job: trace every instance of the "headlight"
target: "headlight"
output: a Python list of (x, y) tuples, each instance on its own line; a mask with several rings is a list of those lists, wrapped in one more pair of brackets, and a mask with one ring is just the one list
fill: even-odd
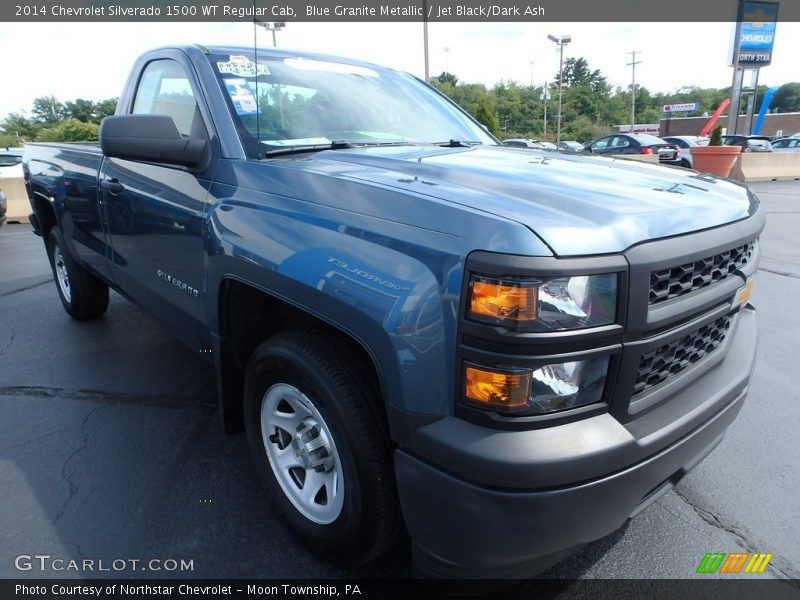
[(530, 405), (536, 413), (546, 413), (573, 408), (601, 401), (609, 364), (609, 356), (585, 360), (547, 365), (533, 371), (530, 398)]
[(545, 414), (596, 403), (602, 400), (609, 364), (609, 356), (604, 356), (583, 360), (545, 365), (534, 369), (495, 369), (464, 363), (464, 397), (469, 402), (490, 410), (529, 414)]
[(608, 274), (517, 279), (500, 279), (476, 275), (470, 278), (468, 313), (470, 319), (518, 330), (557, 331), (592, 327), (611, 324), (616, 321), (617, 295), (617, 274)]

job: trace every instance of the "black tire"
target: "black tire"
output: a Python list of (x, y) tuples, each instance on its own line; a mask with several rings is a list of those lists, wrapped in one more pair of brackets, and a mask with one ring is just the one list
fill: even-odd
[[(361, 565), (382, 555), (399, 539), (402, 525), (392, 465), (392, 449), (376, 397), (371, 397), (370, 386), (359, 383), (365, 376), (352, 355), (344, 345), (339, 346), (320, 334), (294, 331), (277, 334), (260, 345), (253, 354), (247, 367), (245, 379), (244, 412), (248, 441), (254, 461), (279, 509), (291, 526), (312, 548), (330, 561), (343, 566)], [(313, 404), (333, 442), (333, 452), (324, 454), (337, 457), (330, 470), (340, 469), (341, 483), (340, 513), (330, 516), (331, 522), (316, 522), (297, 508), (297, 492), (278, 467), (273, 468), (271, 461), (277, 449), (285, 448), (296, 456), (294, 446), (290, 448), (284, 432), (267, 418), (266, 436), (262, 427), (262, 407), (270, 415), (268, 395), (279, 389), (295, 389)], [(314, 476), (308, 468), (302, 478), (304, 486), (309, 473)]]
[(75, 262), (64, 243), (64, 237), (58, 229), (53, 228), (48, 235), (47, 246), (49, 258), (59, 296), (66, 312), (73, 318), (80, 321), (94, 319), (104, 314), (107, 308), (109, 300), (109, 291), (107, 285), (86, 271)]
[(685, 168), (692, 168), (688, 160), (686, 159), (682, 159), (679, 165)]

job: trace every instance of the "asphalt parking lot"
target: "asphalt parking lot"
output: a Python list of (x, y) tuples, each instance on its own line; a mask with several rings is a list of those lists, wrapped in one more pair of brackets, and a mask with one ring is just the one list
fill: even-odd
[[(299, 543), (272, 508), (251, 465), (244, 435), (225, 436), (215, 407), (213, 375), (207, 363), (187, 350), (130, 303), (113, 293), (107, 316), (91, 324), (72, 321), (61, 308), (40, 238), (26, 224), (0, 227), (0, 524), (0, 578), (101, 576), (234, 578), (375, 577), (405, 578), (410, 576), (409, 548), (403, 545), (385, 559), (355, 571), (343, 571), (318, 560)], [(706, 552), (755, 551), (775, 554), (764, 577), (800, 580), (800, 468), (796, 459), (800, 454), (800, 378), (798, 367), (800, 347), (800, 181), (752, 184), (768, 213), (753, 304), (758, 308), (760, 333), (758, 362), (748, 401), (720, 447), (681, 484), (611, 537), (594, 543), (544, 575), (557, 578), (689, 578)], [(156, 559), (192, 560), (193, 571), (152, 571), (97, 574), (16, 569), (15, 556), (37, 554), (77, 560)]]

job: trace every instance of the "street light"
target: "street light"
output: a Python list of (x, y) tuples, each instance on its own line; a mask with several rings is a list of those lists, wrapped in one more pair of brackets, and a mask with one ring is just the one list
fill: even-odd
[(286, 26), (286, 22), (260, 22), (260, 20), (257, 24), (263, 27), (267, 30), (272, 32), (273, 47), (277, 47), (276, 36), (276, 32), (282, 30)]
[(556, 43), (559, 48), (560, 53), (559, 68), (559, 91), (558, 106), (557, 129), (557, 135), (556, 146), (560, 143), (561, 126), (562, 118), (562, 107), (563, 85), (563, 56), (564, 46), (570, 42), (571, 42), (571, 35), (563, 35), (559, 37), (548, 35), (548, 39)]

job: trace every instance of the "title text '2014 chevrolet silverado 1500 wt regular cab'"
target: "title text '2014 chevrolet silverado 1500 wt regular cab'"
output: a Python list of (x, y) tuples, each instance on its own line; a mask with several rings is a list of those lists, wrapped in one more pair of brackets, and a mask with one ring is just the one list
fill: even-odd
[(215, 365), (220, 411), (227, 432), (246, 430), (254, 460), (287, 520), (311, 545), (344, 564), (363, 563), (381, 554), (406, 531), (411, 537), (414, 569), (424, 576), (514, 578), (535, 575), (579, 546), (612, 532), (675, 484), (718, 443), (744, 402), (757, 345), (754, 310), (748, 303), (765, 215), (748, 188), (713, 176), (628, 161), (504, 148), (473, 119), (427, 84), (409, 75), (354, 61), (274, 50), (191, 46), (154, 50), (137, 61), (114, 116), (103, 121), (99, 144), (31, 144), (25, 150), (24, 165), (36, 232), (43, 236), (63, 306), (76, 319), (98, 318), (107, 308), (109, 287), (129, 298)]

